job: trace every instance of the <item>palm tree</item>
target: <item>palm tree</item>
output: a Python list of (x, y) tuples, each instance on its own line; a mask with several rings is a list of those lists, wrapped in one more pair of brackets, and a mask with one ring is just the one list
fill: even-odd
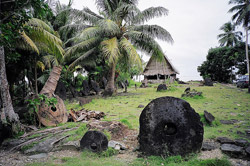
[[(29, 29), (25, 31), (20, 32), (21, 36), (21, 40), (19, 41), (18, 42), (18, 47), (25, 50), (30, 50), (28, 51), (35, 52), (38, 56), (40, 53), (47, 54), (43, 59), (48, 58), (53, 59), (55, 65), (59, 65), (63, 60), (63, 57), (64, 51), (62, 47), (62, 42), (55, 31), (51, 27), (41, 20), (40, 19), (32, 18), (24, 25), (30, 28)], [(35, 54), (34, 70), (35, 68), (35, 90), (36, 94), (38, 94), (37, 81), (37, 66), (42, 63), (38, 60), (37, 62), (37, 57)]]
[(112, 95), (114, 92), (114, 82), (116, 65), (119, 59), (125, 57), (134, 63), (141, 64), (141, 61), (136, 49), (139, 49), (160, 60), (163, 58), (164, 54), (160, 46), (155, 40), (155, 38), (172, 43), (173, 40), (169, 32), (163, 28), (157, 25), (144, 25), (144, 23), (152, 18), (168, 14), (168, 10), (162, 7), (151, 7), (141, 12), (136, 6), (137, 4), (137, 0), (107, 0), (109, 1), (101, 0), (96, 0), (96, 3), (100, 11), (101, 15), (92, 12), (89, 8), (85, 8), (81, 11), (77, 10), (72, 10), (73, 20), (72, 25), (77, 22), (82, 29), (76, 36), (67, 42), (73, 42), (73, 46), (67, 49), (65, 56), (66, 57), (79, 54), (78, 58), (73, 63), (70, 67), (78, 64), (84, 59), (89, 56), (94, 56), (100, 54), (106, 59), (110, 67), (107, 85), (104, 92), (104, 95)]
[(219, 36), (217, 36), (219, 40), (220, 46), (231, 46), (231, 47), (238, 43), (240, 41), (241, 41), (242, 36), (242, 32), (238, 31), (236, 33), (235, 28), (236, 26), (230, 22), (226, 23), (219, 29), (223, 31), (223, 33), (218, 35)]
[[(246, 45), (245, 47), (246, 51), (247, 69), (248, 74), (250, 74), (249, 63), (248, 46), (248, 28), (250, 20), (250, 1), (248, 0), (230, 0), (229, 3), (230, 4), (235, 4), (235, 6), (230, 9), (229, 12), (235, 12), (233, 16), (232, 15), (232, 20), (235, 20), (237, 25), (241, 25), (242, 24), (245, 29), (246, 33)], [(250, 76), (249, 79), (249, 84), (248, 91), (250, 94)]]
[[(40, 94), (43, 94), (50, 98), (54, 96), (54, 92), (58, 83), (62, 69), (61, 65), (63, 60), (64, 51), (62, 47), (62, 41), (58, 37), (56, 32), (49, 26), (44, 22), (38, 19), (33, 18), (26, 23), (29, 27), (29, 31), (25, 32), (25, 31), (21, 33), (22, 38), (21, 38), (23, 42), (21, 42), (20, 47), (24, 49), (32, 51), (38, 53), (36, 54), (42, 53), (46, 53), (45, 59), (49, 60), (53, 58), (54, 66), (51, 72), (49, 77), (44, 86), (40, 92)], [(46, 106), (42, 102), (43, 105), (39, 107), (38, 116), (40, 122), (47, 126), (54, 126), (60, 123), (65, 123), (67, 120), (67, 111), (62, 99), (57, 96), (55, 96), (57, 100), (55, 107), (51, 108), (50, 106)], [(36, 65), (35, 68), (36, 70)]]

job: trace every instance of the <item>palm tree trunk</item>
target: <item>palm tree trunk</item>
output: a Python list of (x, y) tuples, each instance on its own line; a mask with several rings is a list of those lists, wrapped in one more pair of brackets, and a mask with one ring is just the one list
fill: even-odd
[(108, 80), (108, 82), (103, 95), (106, 96), (112, 96), (115, 90), (114, 82), (115, 76), (115, 68), (117, 66), (113, 63), (110, 70)]
[(50, 97), (51, 97), (53, 93), (54, 93), (57, 86), (57, 84), (60, 78), (61, 70), (62, 72), (62, 67), (60, 66), (54, 66), (51, 72), (50, 71), (50, 75), (48, 79), (40, 92), (40, 94), (45, 94), (49, 96)]
[(248, 26), (246, 26), (246, 44), (245, 42), (246, 48), (246, 53), (247, 67), (247, 73), (249, 74), (249, 78), (248, 83), (249, 84), (248, 87), (248, 93), (250, 93), (250, 75), (249, 62), (248, 47)]
[[(0, 93), (2, 104), (2, 108), (0, 108), (0, 122), (3, 124), (7, 125), (7, 123), (10, 123), (12, 128), (12, 132), (15, 133), (16, 133), (19, 131), (20, 123), (18, 115), (15, 113), (13, 107), (11, 97), (9, 91), (9, 87), (6, 74), (5, 62), (4, 47), (2, 46), (0, 46)], [(1, 30), (0, 33), (1, 35)]]

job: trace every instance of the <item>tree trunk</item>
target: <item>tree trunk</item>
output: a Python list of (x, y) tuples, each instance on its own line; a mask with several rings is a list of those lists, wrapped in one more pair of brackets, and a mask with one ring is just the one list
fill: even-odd
[(248, 47), (248, 26), (246, 26), (246, 45), (245, 43), (246, 47), (246, 53), (247, 67), (247, 73), (249, 74), (248, 87), (248, 93), (250, 93), (250, 75), (249, 62)]
[(35, 81), (35, 94), (38, 95), (38, 90), (37, 77), (37, 65), (36, 56), (35, 54), (34, 67)]
[(66, 123), (68, 119), (67, 111), (63, 101), (59, 96), (55, 95), (54, 96), (55, 89), (56, 91), (57, 84), (60, 78), (61, 70), (62, 72), (62, 67), (60, 66), (54, 66), (51, 72), (50, 71), (50, 75), (44, 86), (40, 92), (40, 94), (43, 94), (50, 98), (51, 97), (55, 97), (57, 100), (57, 102), (55, 106), (54, 107), (46, 105), (45, 103), (42, 103), (39, 108), (38, 115), (39, 122), (46, 126), (56, 126), (61, 123)]
[(110, 70), (108, 80), (108, 82), (103, 95), (106, 96), (112, 96), (115, 90), (114, 80), (115, 78), (115, 69), (116, 65), (113, 63)]
[[(19, 117), (18, 116), (14, 111), (11, 98), (9, 91), (9, 87), (6, 74), (5, 62), (4, 47), (2, 46), (0, 46), (0, 93), (2, 104), (2, 106), (0, 112), (0, 122), (6, 125), (9, 124), (11, 124), (12, 130), (13, 133), (17, 133), (19, 129), (20, 125)], [(1, 31), (0, 33), (1, 35)]]
[(61, 70), (62, 72), (62, 67), (60, 66), (54, 66), (51, 72), (50, 71), (50, 75), (48, 79), (40, 92), (40, 94), (45, 94), (49, 96), (50, 97), (51, 97), (53, 93), (54, 93), (57, 86), (57, 84), (60, 78)]

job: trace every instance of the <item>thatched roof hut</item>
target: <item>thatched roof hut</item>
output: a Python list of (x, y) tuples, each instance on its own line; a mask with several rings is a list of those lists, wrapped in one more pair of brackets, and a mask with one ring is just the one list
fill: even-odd
[(145, 68), (143, 72), (144, 77), (149, 81), (154, 82), (159, 82), (163, 80), (166, 80), (166, 78), (176, 78), (176, 74), (178, 74), (180, 73), (176, 70), (167, 57), (168, 56), (164, 56), (164, 60), (162, 61), (157, 60), (151, 57)]

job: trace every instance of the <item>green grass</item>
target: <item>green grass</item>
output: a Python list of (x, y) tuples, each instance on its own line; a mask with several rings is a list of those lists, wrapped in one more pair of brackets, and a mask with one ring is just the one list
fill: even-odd
[[(95, 166), (181, 166), (231, 166), (231, 164), (226, 158), (218, 159), (213, 159), (203, 160), (197, 159), (196, 155), (183, 158), (184, 157), (178, 156), (174, 156), (166, 158), (164, 158), (157, 156), (152, 156), (145, 158), (138, 158), (133, 161), (129, 162), (125, 162), (119, 159), (116, 159), (113, 155), (118, 153), (113, 150), (110, 151), (108, 150), (109, 155), (107, 155), (107, 152), (102, 152), (106, 154), (97, 154), (90, 152), (86, 151), (82, 152), (81, 156), (79, 157), (65, 157), (61, 158), (62, 164), (59, 165), (64, 166), (90, 166), (88, 165)], [(54, 164), (53, 161), (50, 161), (46, 163), (37, 163), (27, 164), (27, 166), (35, 166), (42, 165), (55, 166), (60, 164)]]
[(147, 165), (154, 166), (162, 166), (160, 165), (169, 166), (208, 166), (231, 166), (230, 162), (226, 159), (214, 159), (204, 160), (200, 160), (195, 157), (183, 158), (180, 156), (175, 156), (169, 157), (165, 159), (162, 158), (157, 156), (152, 156), (148, 158), (139, 158), (134, 161), (131, 165), (132, 166), (149, 166)]
[(70, 135), (67, 139), (67, 141), (75, 141), (80, 140), (83, 136), (88, 130), (88, 128), (87, 128), (85, 123), (80, 124), (71, 122), (69, 126), (68, 127), (72, 126), (73, 127), (77, 127), (73, 124), (78, 124), (79, 127), (75, 130), (69, 131), (64, 133), (64, 135)]
[[(111, 97), (105, 98), (94, 99), (91, 103), (84, 105), (84, 108), (92, 110), (102, 111), (106, 113), (105, 120), (126, 121), (124, 124), (129, 125), (129, 127), (135, 129), (139, 130), (139, 118), (140, 114), (143, 109), (137, 106), (141, 104), (145, 106), (151, 101), (156, 98), (166, 96), (171, 96), (181, 98), (181, 95), (187, 87), (194, 89), (203, 93), (203, 95), (192, 98), (187, 97), (182, 99), (188, 101), (198, 114), (199, 113), (202, 117), (204, 110), (205, 110), (213, 114), (216, 119), (212, 126), (206, 125), (204, 127), (205, 131), (204, 136), (205, 139), (208, 139), (220, 136), (226, 136), (232, 138), (240, 138), (241, 136), (235, 133), (238, 131), (244, 131), (249, 125), (250, 113), (250, 95), (246, 93), (246, 90), (234, 89), (223, 86), (219, 84), (214, 84), (216, 85), (212, 87), (200, 86), (194, 83), (187, 85), (176, 85), (170, 87), (168, 91), (157, 93), (156, 90), (157, 85), (153, 85), (148, 88), (139, 88), (136, 90), (133, 88), (129, 88), (127, 96), (123, 96), (119, 95)], [(230, 119), (236, 119), (243, 122), (241, 124), (228, 125), (220, 124), (220, 120), (228, 120)], [(238, 125), (238, 128), (234, 127)]]

